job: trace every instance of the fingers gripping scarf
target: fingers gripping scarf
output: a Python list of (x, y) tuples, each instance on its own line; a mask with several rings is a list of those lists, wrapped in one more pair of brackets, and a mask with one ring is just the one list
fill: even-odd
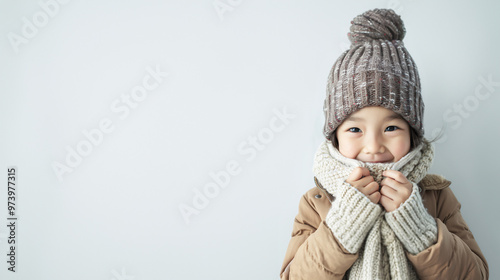
[[(359, 253), (359, 257), (348, 271), (348, 279), (418, 279), (412, 265), (406, 258), (405, 250), (412, 254), (416, 254), (432, 245), (437, 239), (437, 228), (435, 220), (424, 208), (417, 184), (427, 173), (433, 158), (433, 148), (425, 139), (421, 145), (414, 149), (397, 162), (393, 163), (366, 163), (353, 159), (346, 158), (332, 145), (331, 141), (327, 140), (321, 144), (316, 153), (313, 170), (315, 176), (327, 191), (335, 197), (330, 210), (325, 220), (336, 238), (343, 247), (352, 254)], [(391, 212), (385, 212), (381, 206), (373, 203), (364, 195), (345, 181), (355, 167), (367, 167), (371, 174), (379, 184), (382, 179), (382, 171), (390, 169), (402, 172), (413, 185), (413, 189), (409, 198), (397, 209)]]

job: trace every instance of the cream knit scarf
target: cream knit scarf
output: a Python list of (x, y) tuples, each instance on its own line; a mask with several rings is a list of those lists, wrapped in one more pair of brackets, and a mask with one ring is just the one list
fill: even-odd
[[(433, 219), (426, 211), (422, 204), (417, 183), (425, 176), (431, 164), (433, 157), (433, 147), (424, 139), (423, 143), (411, 151), (396, 163), (365, 163), (357, 160), (344, 157), (332, 144), (328, 139), (322, 143), (316, 153), (313, 170), (316, 177), (326, 190), (335, 197), (330, 211), (325, 220), (339, 242), (351, 253), (359, 253), (359, 257), (351, 267), (346, 276), (350, 279), (418, 279), (412, 265), (406, 258), (405, 249), (414, 254), (428, 247), (437, 240), (437, 228)], [(382, 171), (390, 169), (402, 172), (413, 184), (413, 191), (409, 199), (393, 212), (386, 213), (380, 205), (372, 203), (367, 197), (344, 181), (354, 168), (359, 166), (369, 168), (371, 174), (378, 183), (382, 180)]]

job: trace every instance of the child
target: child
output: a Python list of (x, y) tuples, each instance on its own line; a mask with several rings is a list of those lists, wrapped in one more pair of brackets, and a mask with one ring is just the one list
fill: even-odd
[(438, 175), (427, 174), (433, 158), (433, 148), (425, 138), (422, 121), (424, 108), (420, 92), (420, 83), (417, 67), (401, 41), (406, 33), (402, 20), (392, 10), (376, 9), (364, 13), (354, 19), (348, 36), (352, 46), (338, 58), (330, 72), (324, 109), (326, 118), (324, 129), (325, 140), (316, 152), (313, 168), (316, 186), (301, 197), (298, 214), (295, 219), (291, 238), (281, 270), (281, 279), (311, 279), (488, 279), (488, 265), (460, 212), (460, 205), (449, 187), (451, 182)]

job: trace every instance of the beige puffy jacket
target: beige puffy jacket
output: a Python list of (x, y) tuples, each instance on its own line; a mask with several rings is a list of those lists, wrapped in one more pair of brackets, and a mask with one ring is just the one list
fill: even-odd
[[(420, 279), (488, 279), (488, 265), (479, 247), (462, 216), (460, 210), (461, 206), (449, 187), (451, 182), (438, 175), (428, 175), (418, 184), (422, 191), (421, 195), (424, 205), (428, 211), (436, 220), (438, 228), (438, 239), (435, 244), (415, 256), (407, 252), (407, 257), (414, 267)], [(281, 279), (292, 280), (306, 279), (311, 280), (342, 279), (346, 273), (356, 260), (359, 255), (348, 253), (336, 239), (324, 220), (331, 206), (332, 198), (315, 178), (316, 187), (308, 191), (300, 200), (299, 211), (294, 221), (292, 235), (280, 273)]]

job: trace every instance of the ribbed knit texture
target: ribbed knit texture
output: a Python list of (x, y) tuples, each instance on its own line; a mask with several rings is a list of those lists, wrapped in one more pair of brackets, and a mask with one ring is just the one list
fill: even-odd
[(428, 214), (423, 205), (422, 200), (418, 191), (418, 186), (413, 182), (413, 190), (410, 198), (397, 209), (391, 212), (385, 214), (385, 218), (388, 223), (394, 232), (401, 241), (408, 252), (415, 255), (424, 250), (434, 243), (437, 239), (437, 226), (434, 219)]
[(336, 200), (326, 218), (326, 222), (332, 230), (334, 234), (348, 252), (354, 253), (358, 251), (364, 241), (366, 234), (372, 227), (382, 212), (382, 208), (378, 205), (371, 202), (367, 197), (345, 182), (340, 184), (337, 189), (337, 196), (342, 199)]
[[(327, 140), (321, 144), (316, 153), (313, 170), (316, 177), (326, 190), (335, 197), (325, 221), (339, 242), (349, 253), (359, 253), (359, 257), (348, 272), (348, 279), (417, 279), (416, 275), (405, 254), (405, 249), (410, 253), (415, 254), (427, 248), (437, 240), (437, 228), (434, 218), (428, 214), (422, 203), (417, 184), (425, 176), (431, 164), (433, 156), (432, 146), (424, 139), (423, 143), (409, 153), (396, 163), (382, 163), (372, 164), (346, 158)], [(367, 167), (378, 183), (382, 178), (381, 172), (388, 169), (399, 170), (413, 183), (413, 190), (410, 198), (397, 209), (389, 213), (385, 212), (381, 206), (373, 203), (364, 195), (345, 181), (354, 168), (360, 166)]]
[(341, 54), (332, 67), (328, 77), (326, 95), (323, 107), (325, 115), (325, 123), (323, 131), (326, 138), (331, 140), (331, 134), (349, 115), (362, 108), (369, 106), (380, 106), (391, 110), (401, 115), (420, 136), (424, 135), (423, 123), (424, 105), (421, 95), (421, 86), (417, 66), (402, 41), (406, 33), (403, 21), (392, 9), (375, 9), (366, 12), (354, 18), (348, 36), (351, 41), (350, 49)]

